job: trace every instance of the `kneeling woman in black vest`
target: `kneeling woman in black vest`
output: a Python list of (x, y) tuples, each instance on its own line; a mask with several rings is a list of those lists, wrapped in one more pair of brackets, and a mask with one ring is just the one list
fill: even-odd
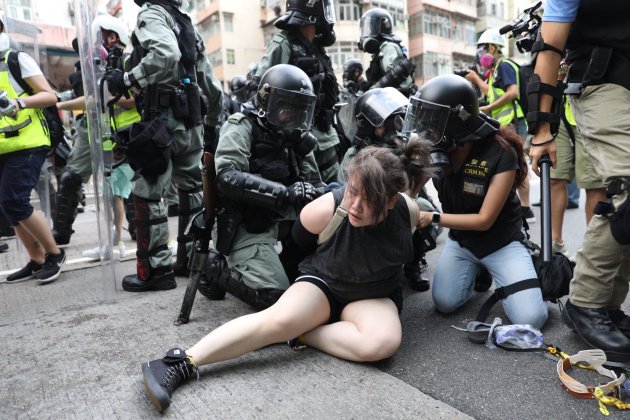
[[(524, 160), (521, 140), (506, 129), (498, 129), (499, 123), (480, 113), (477, 96), (473, 88), (465, 79), (455, 75), (446, 75), (433, 78), (412, 98), (406, 118), (405, 130), (423, 132), (433, 139), (432, 159), (442, 166), (441, 175), (434, 181), (443, 209), (442, 215), (421, 211), (421, 228), (432, 223), (451, 229), (435, 272), (432, 291), (436, 308), (443, 313), (453, 312), (466, 303), (472, 296), (476, 275), (483, 266), (488, 269), (498, 288), (524, 280), (537, 278), (529, 252), (523, 244), (522, 217), (519, 201), (515, 191), (527, 174), (527, 165)], [(537, 328), (542, 327), (547, 318), (547, 307), (539, 288), (530, 288), (507, 296), (502, 302), (505, 313), (512, 323), (529, 324)]]

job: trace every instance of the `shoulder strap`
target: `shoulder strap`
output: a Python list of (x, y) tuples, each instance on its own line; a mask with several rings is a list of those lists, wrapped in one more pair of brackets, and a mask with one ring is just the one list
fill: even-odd
[(343, 220), (347, 217), (347, 210), (340, 204), (336, 209), (334, 214), (330, 222), (318, 236), (317, 244), (320, 245), (328, 241), (332, 236), (338, 228)]
[(418, 223), (419, 212), (420, 210), (416, 201), (404, 193), (400, 193), (405, 200), (410, 214), (410, 221), (411, 231), (414, 232)]
[(524, 280), (502, 287), (495, 289), (494, 293), (486, 300), (478, 312), (475, 320), (481, 322), (485, 322), (489, 314), (491, 308), (500, 300), (504, 299), (510, 295), (518, 292), (532, 288), (540, 288), (540, 282), (538, 278), (533, 278)]
[(8, 55), (7, 60), (7, 65), (9, 70), (11, 74), (23, 91), (30, 95), (32, 94), (32, 88), (26, 82), (22, 77), (22, 75), (18, 57), (19, 51), (11, 49)]

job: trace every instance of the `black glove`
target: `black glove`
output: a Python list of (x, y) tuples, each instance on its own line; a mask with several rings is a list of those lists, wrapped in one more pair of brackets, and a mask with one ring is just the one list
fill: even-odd
[(124, 72), (119, 69), (110, 69), (105, 74), (105, 78), (108, 84), (108, 89), (111, 94), (115, 96), (122, 96), (129, 97), (129, 92), (128, 94), (129, 87), (125, 85), (124, 78)]
[(70, 86), (75, 97), (79, 97), (84, 96), (84, 91), (83, 86), (82, 75), (81, 70), (77, 70), (69, 75)]
[(289, 203), (293, 204), (304, 205), (312, 201), (317, 198), (320, 194), (312, 184), (302, 181), (298, 181), (288, 187), (288, 199)]

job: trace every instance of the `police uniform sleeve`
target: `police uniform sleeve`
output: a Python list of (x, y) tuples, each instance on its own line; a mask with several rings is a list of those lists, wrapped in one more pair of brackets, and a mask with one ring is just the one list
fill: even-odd
[(260, 77), (270, 68), (278, 64), (288, 64), (290, 59), (290, 46), (287, 37), (282, 33), (276, 33), (273, 37), (267, 48), (266, 52), (260, 62), (255, 76)]
[(214, 126), (219, 123), (224, 105), (223, 102), (223, 94), (220, 83), (214, 74), (212, 67), (205, 54), (205, 47), (199, 34), (196, 30), (195, 33), (198, 43), (197, 80), (198, 84), (208, 101), (208, 111), (203, 122), (210, 126)]
[(252, 127), (248, 119), (242, 113), (237, 113), (230, 116), (226, 122), (221, 128), (219, 140), (215, 156), (215, 160), (216, 172), (219, 173), (223, 170), (233, 168), (245, 172), (249, 172), (249, 159), (251, 155)]
[(302, 161), (300, 169), (300, 175), (305, 181), (310, 183), (317, 188), (323, 183), (321, 177), (313, 152), (309, 152)]
[(399, 52), (397, 46), (393, 43), (389, 42), (385, 42), (381, 47), (380, 51), (382, 71), (388, 72), (392, 67), (396, 59), (402, 56), (402, 51)]
[(178, 64), (181, 57), (176, 36), (172, 28), (174, 24), (171, 17), (167, 16), (167, 12), (159, 6), (151, 5), (141, 10), (137, 19), (137, 25), (134, 32), (140, 43), (148, 52), (135, 67), (131, 71), (139, 85), (144, 88), (149, 85), (158, 84), (173, 83), (178, 78)]

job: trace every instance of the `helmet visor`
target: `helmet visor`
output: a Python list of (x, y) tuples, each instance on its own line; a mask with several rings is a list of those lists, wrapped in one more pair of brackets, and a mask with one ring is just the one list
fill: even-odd
[(303, 130), (308, 130), (311, 126), (315, 108), (316, 96), (309, 92), (297, 92), (276, 88), (271, 91), (266, 110), (266, 118), (269, 123), (282, 129), (288, 131), (296, 129)]
[(323, 14), (325, 21), (330, 24), (334, 24), (336, 20), (335, 11), (334, 0), (322, 0)]
[(244, 86), (240, 88), (233, 91), (232, 92), (232, 99), (240, 104), (247, 102), (249, 98), (248, 97), (248, 91), (247, 86)]
[(421, 100), (415, 97), (411, 97), (403, 125), (403, 132), (405, 136), (409, 138), (412, 133), (422, 135), (434, 145), (440, 142), (444, 135), (448, 122), (449, 117), (451, 112), (450, 107)]
[(388, 117), (398, 110), (408, 105), (408, 101), (407, 98), (394, 88), (383, 88), (378, 93), (372, 94), (361, 108), (361, 114), (372, 126), (377, 127), (382, 125)]
[(381, 31), (380, 24), (380, 19), (375, 16), (362, 16), (360, 24), (360, 38), (371, 37), (375, 37), (379, 35)]

